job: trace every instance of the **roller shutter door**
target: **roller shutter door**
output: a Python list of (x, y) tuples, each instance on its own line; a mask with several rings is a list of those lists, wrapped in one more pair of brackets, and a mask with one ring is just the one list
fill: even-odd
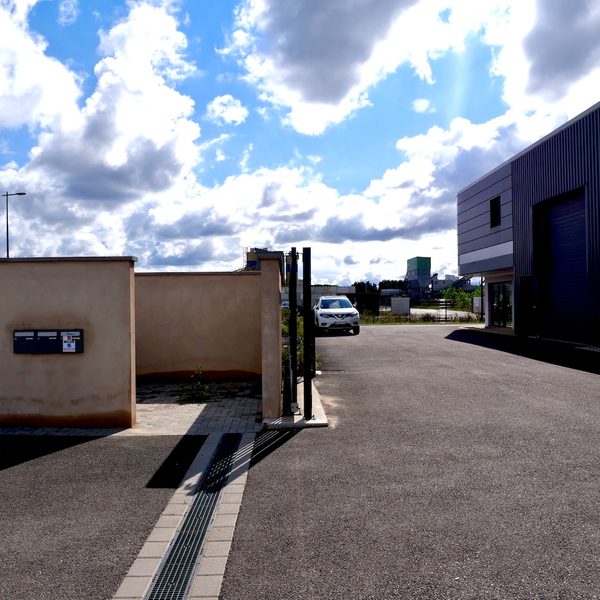
[(583, 193), (558, 202), (550, 203), (542, 212), (542, 245), (540, 257), (542, 264), (541, 293), (540, 304), (542, 320), (540, 324), (543, 337), (568, 341), (585, 342), (588, 336), (588, 301), (585, 212), (585, 199)]

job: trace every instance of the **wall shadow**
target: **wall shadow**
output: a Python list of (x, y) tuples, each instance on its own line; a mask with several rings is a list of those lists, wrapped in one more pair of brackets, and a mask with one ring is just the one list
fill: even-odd
[(148, 482), (145, 488), (167, 488), (176, 489), (180, 484), (184, 476), (198, 453), (208, 437), (207, 435), (184, 435), (175, 446)]
[(445, 338), (453, 341), (470, 344), (516, 355), (547, 363), (592, 373), (600, 375), (600, 352), (588, 349), (583, 346), (537, 338), (521, 337), (498, 334), (480, 330), (460, 329), (452, 332)]
[(26, 462), (88, 442), (98, 439), (105, 436), (75, 436), (69, 435), (65, 436), (59, 435), (4, 435), (0, 437), (0, 471), (13, 467)]

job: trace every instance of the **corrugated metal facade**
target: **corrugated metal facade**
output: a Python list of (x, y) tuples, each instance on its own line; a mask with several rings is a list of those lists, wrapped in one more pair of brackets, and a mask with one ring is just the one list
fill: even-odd
[[(483, 271), (512, 267), (512, 248), (511, 244), (513, 239), (512, 211), (511, 172), (510, 163), (502, 166), (458, 194), (457, 201), (457, 219), (459, 275), (479, 274)], [(490, 199), (500, 196), (501, 224), (495, 227), (490, 227)]]
[(600, 343), (600, 118), (600, 106), (596, 108), (550, 136), (514, 159), (511, 163), (513, 203), (515, 313), (515, 332), (524, 333), (528, 325), (527, 321), (530, 314), (523, 301), (531, 278), (535, 279), (540, 274), (535, 262), (544, 258), (535, 256), (534, 240), (536, 207), (543, 203), (578, 191), (585, 196), (586, 243), (588, 288), (572, 292), (587, 294), (587, 314), (580, 316), (589, 323), (586, 342)]

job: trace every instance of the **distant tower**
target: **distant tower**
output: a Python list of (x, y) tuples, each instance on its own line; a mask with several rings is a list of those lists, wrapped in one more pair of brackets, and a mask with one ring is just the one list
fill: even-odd
[(422, 295), (423, 291), (431, 282), (431, 257), (415, 257), (407, 260), (407, 272), (405, 278), (407, 285), (410, 297), (419, 297)]

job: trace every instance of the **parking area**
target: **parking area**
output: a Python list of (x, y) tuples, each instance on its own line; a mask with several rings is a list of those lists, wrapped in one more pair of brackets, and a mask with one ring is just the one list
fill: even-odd
[(319, 338), (317, 345), (323, 374), (316, 381), (331, 428), (305, 431), (284, 440), (251, 469), (221, 595), (222, 600), (301, 599), (459, 598), (464, 599), (597, 598), (600, 578), (600, 446), (600, 380), (593, 370), (594, 350), (581, 354), (563, 347), (564, 361), (554, 347), (520, 347), (516, 340), (444, 325), (364, 326), (360, 335)]
[[(258, 436), (221, 589), (221, 600), (429, 598), (433, 599), (596, 598), (600, 576), (600, 446), (600, 385), (596, 350), (532, 343), (447, 325), (363, 326), (360, 336), (333, 336), (317, 340), (322, 373), (315, 381), (330, 423), (328, 428), (263, 433)], [(111, 598), (175, 490), (183, 465), (204, 441), (201, 422), (210, 415), (213, 426), (257, 431), (250, 417), (258, 403), (250, 388), (237, 407), (244, 413), (234, 422), (225, 397), (211, 405), (173, 404), (149, 390), (138, 408), (143, 419), (137, 432), (108, 435), (0, 435), (0, 530), (1, 598), (97, 600)], [(183, 436), (192, 426), (199, 435)]]

